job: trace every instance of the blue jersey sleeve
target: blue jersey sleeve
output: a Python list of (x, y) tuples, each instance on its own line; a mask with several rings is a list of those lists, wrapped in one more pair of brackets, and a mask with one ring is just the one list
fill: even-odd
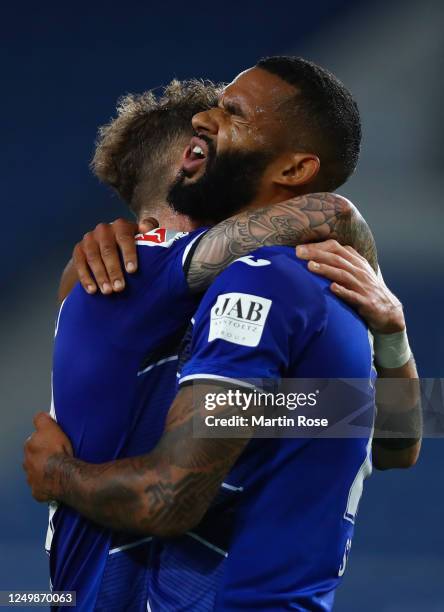
[(226, 379), (244, 380), (277, 379), (285, 375), (290, 365), (298, 359), (313, 336), (322, 330), (325, 320), (325, 300), (322, 290), (311, 279), (304, 265), (288, 250), (262, 248), (256, 254), (240, 258), (222, 273), (206, 293), (195, 316), (190, 358), (181, 372), (180, 385), (199, 379), (211, 380)]
[[(207, 228), (201, 228), (192, 232), (179, 232), (162, 228), (158, 228), (147, 233), (136, 235), (136, 241), (141, 277), (140, 281), (136, 283), (142, 290), (146, 289), (148, 284), (161, 276), (165, 276), (165, 286), (170, 294), (188, 292), (186, 276), (192, 256), (196, 247), (205, 233)], [(129, 282), (138, 277), (134, 275), (126, 275)], [(178, 299), (183, 296), (177, 295)]]
[(124, 291), (107, 296), (98, 293), (93, 296), (86, 295), (79, 284), (68, 298), (64, 311), (69, 306), (83, 311), (83, 316), (89, 324), (94, 326), (119, 347), (125, 348), (139, 344), (145, 346), (150, 350), (163, 345), (165, 341), (186, 326), (198, 303), (198, 297), (190, 293), (186, 279), (186, 269), (194, 247), (206, 230), (200, 230), (190, 233), (175, 232), (160, 228), (136, 237), (138, 260), (138, 270), (132, 274), (125, 274), (126, 285)]
[(89, 296), (78, 283), (63, 303), (59, 314), (54, 346), (53, 375), (54, 410), (57, 419), (72, 441), (77, 455), (89, 461), (110, 460), (120, 448), (135, 418), (136, 397), (141, 374), (176, 356), (180, 341), (198, 304), (198, 296), (190, 294), (183, 269), (187, 254), (200, 233), (167, 235), (166, 230), (159, 229), (157, 234), (150, 233), (137, 238), (139, 264), (137, 272), (126, 277), (125, 291), (107, 296), (98, 293)]

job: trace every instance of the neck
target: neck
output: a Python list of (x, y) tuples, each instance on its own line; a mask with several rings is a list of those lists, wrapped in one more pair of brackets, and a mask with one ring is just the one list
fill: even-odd
[(138, 216), (138, 222), (141, 223), (145, 218), (154, 217), (158, 222), (160, 227), (163, 227), (170, 230), (181, 231), (192, 231), (203, 225), (200, 222), (191, 220), (188, 216), (177, 213), (165, 202), (159, 202), (147, 207), (142, 208)]

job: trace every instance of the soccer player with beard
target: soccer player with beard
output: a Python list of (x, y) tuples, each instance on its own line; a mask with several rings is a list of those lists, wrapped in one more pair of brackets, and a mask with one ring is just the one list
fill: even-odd
[[(97, 463), (148, 452), (155, 446), (163, 431), (166, 413), (175, 395), (178, 344), (200, 299), (199, 290), (208, 286), (215, 275), (236, 258), (264, 244), (280, 243), (297, 244), (305, 240), (344, 234), (347, 238), (352, 223), (362, 227), (364, 237), (368, 229), (346, 200), (338, 196), (320, 194), (294, 200), (270, 209), (242, 215), (209, 232), (200, 245), (198, 258), (193, 258), (191, 246), (202, 230), (189, 234), (176, 230), (192, 230), (205, 222), (175, 213), (166, 202), (167, 191), (181, 167), (183, 151), (192, 134), (191, 118), (217, 102), (217, 90), (209, 84), (194, 81), (183, 84), (173, 81), (159, 101), (150, 92), (136, 98), (130, 96), (121, 101), (119, 118), (102, 128), (93, 164), (96, 174), (117, 189), (140, 219), (153, 214), (170, 230), (161, 229), (138, 237), (139, 271), (127, 279), (125, 292), (108, 298), (86, 295), (78, 285), (63, 303), (57, 321), (53, 370), (53, 415), (69, 435), (77, 457)], [(80, 609), (146, 609), (151, 540), (98, 528), (65, 505), (52, 504), (47, 544), (50, 555), (51, 582), (55, 590), (73, 590), (77, 592), (77, 604)], [(211, 214), (207, 212), (204, 218), (211, 222)], [(151, 330), (152, 320), (159, 323)]]
[[(190, 428), (194, 408), (190, 389), (183, 385), (170, 410), (165, 432), (155, 450), (143, 457), (94, 466), (70, 457), (69, 442), (52, 423), (51, 436), (59, 452), (41, 459), (46, 466), (46, 487), (38, 488), (37, 498), (57, 498), (104, 525), (166, 536), (183, 532), (200, 521), (228, 471), (228, 490), (243, 492), (234, 514), (234, 532), (216, 606), (222, 610), (253, 608), (274, 610), (290, 606), (302, 610), (328, 610), (351, 543), (352, 527), (363, 478), (369, 467), (369, 440), (293, 441), (193, 440)], [(194, 126), (200, 138), (193, 141), (185, 157), (182, 174), (170, 193), (170, 200), (180, 212), (222, 218), (227, 196), (240, 195), (236, 203), (258, 209), (267, 202), (278, 202), (290, 195), (301, 195), (309, 189), (331, 189), (344, 180), (353, 168), (357, 157), (356, 109), (339, 84), (329, 74), (305, 62), (282, 58), (269, 60), (243, 74), (225, 90), (220, 107), (194, 117)], [(326, 284), (311, 275), (285, 248), (257, 250), (258, 261), (249, 259), (235, 263), (218, 278), (204, 298), (195, 317), (191, 356), (182, 373), (182, 383), (248, 377), (370, 377), (371, 359), (366, 330), (361, 321), (324, 290)], [(212, 316), (226, 300), (234, 300), (232, 307), (261, 312), (261, 329), (226, 340), (224, 310), (216, 328)], [(299, 92), (304, 113), (314, 91), (322, 98), (314, 111), (313, 124), (333, 138), (324, 146), (315, 128), (297, 133), (302, 142), (289, 145), (288, 127), (295, 121), (294, 100)], [(239, 195), (223, 189), (223, 181), (215, 192), (219, 168), (239, 174), (239, 161), (246, 170)], [(337, 112), (342, 103), (341, 115), (326, 117), (330, 109)], [(216, 536), (220, 524), (218, 520), (209, 527)], [(351, 336), (345, 344), (342, 334), (345, 328)], [(328, 109), (321, 96), (329, 94)], [(265, 260), (266, 265), (251, 265)], [(324, 126), (315, 123), (325, 119)], [(328, 507), (328, 516), (321, 516)]]

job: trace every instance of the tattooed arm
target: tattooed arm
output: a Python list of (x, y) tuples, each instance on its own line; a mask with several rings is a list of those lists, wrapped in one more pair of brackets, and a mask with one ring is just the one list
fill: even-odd
[[(234, 260), (262, 246), (283, 245), (292, 246), (334, 238), (341, 244), (353, 246), (376, 270), (377, 262), (375, 244), (369, 227), (351, 202), (339, 195), (330, 193), (313, 193), (259, 209), (244, 211), (220, 223), (207, 232), (199, 243), (193, 255), (187, 275), (188, 283), (192, 291), (199, 292), (208, 288), (218, 274)], [(99, 224), (92, 232), (88, 232), (76, 246), (73, 253), (73, 269), (70, 275), (65, 272), (60, 291), (60, 299), (64, 299), (77, 278), (88, 293), (95, 293), (98, 286), (104, 294), (122, 291), (125, 286), (124, 267), (129, 273), (137, 270), (137, 254), (134, 235), (138, 230), (136, 224), (119, 219), (112, 224)], [(156, 228), (156, 219), (145, 219), (139, 227), (141, 232)]]
[[(156, 448), (146, 455), (100, 464), (91, 464), (75, 459), (68, 439), (53, 419), (42, 412), (33, 420), (37, 431), (26, 441), (24, 466), (33, 495), (39, 501), (56, 500), (65, 503), (92, 521), (112, 529), (169, 537), (183, 533), (197, 524), (205, 513), (224, 478), (248, 442), (248, 438), (236, 439), (199, 439), (193, 436), (193, 421), (205, 412), (203, 407), (204, 395), (210, 388), (212, 393), (219, 390), (213, 386), (200, 385), (181, 388), (169, 411), (165, 431)], [(233, 409), (221, 408), (217, 416), (229, 416)]]
[(234, 260), (262, 246), (280, 245), (295, 246), (309, 242), (319, 242), (333, 237), (341, 244), (352, 246), (377, 270), (377, 259), (375, 243), (371, 231), (363, 218), (351, 202), (339, 195), (330, 193), (314, 193), (260, 209), (244, 211), (220, 223), (207, 232), (198, 245), (191, 261), (187, 276), (188, 283), (192, 291), (200, 291), (207, 288), (219, 273)]

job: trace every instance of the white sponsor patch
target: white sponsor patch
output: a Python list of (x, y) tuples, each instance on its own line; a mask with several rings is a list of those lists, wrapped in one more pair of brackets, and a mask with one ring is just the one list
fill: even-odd
[(227, 293), (218, 296), (217, 300), (211, 311), (211, 320), (208, 341), (222, 339), (236, 344), (253, 347), (258, 346), (272, 302), (268, 299), (254, 295), (243, 293)]

